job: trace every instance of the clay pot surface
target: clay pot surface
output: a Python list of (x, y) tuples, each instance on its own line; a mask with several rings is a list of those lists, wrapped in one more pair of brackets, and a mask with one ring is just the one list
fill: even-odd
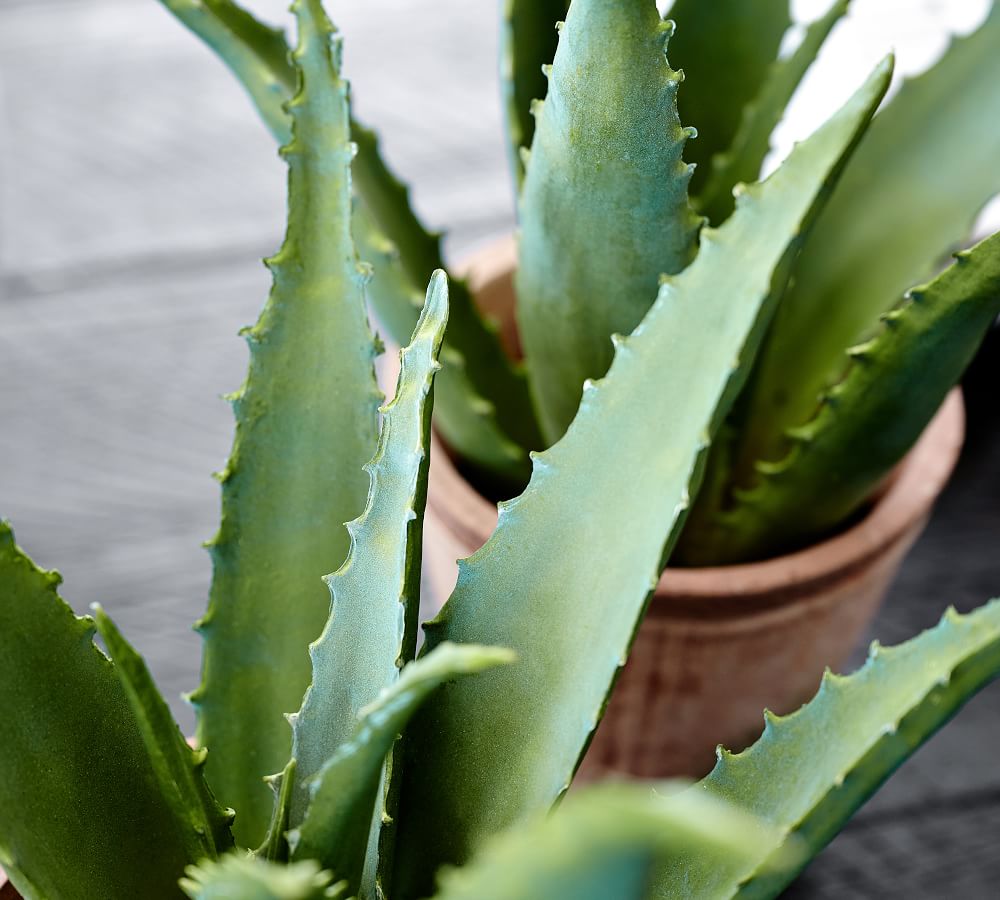
[[(712, 768), (718, 743), (738, 751), (754, 740), (763, 729), (762, 709), (786, 714), (814, 695), (826, 666), (837, 670), (846, 662), (873, 619), (908, 549), (921, 533), (934, 503), (955, 467), (964, 436), (964, 408), (959, 390), (954, 390), (863, 519), (840, 534), (801, 551), (758, 563), (703, 569), (667, 569), (662, 576), (581, 771), (583, 778), (615, 773), (646, 777), (700, 776)], [(457, 579), (456, 559), (469, 556), (485, 542), (496, 526), (497, 510), (458, 471), (438, 440), (433, 450), (425, 531), (425, 577), (434, 607), (448, 597)], [(466, 272), (482, 306), (498, 317), (507, 346), (516, 350), (516, 334), (510, 313), (512, 301), (513, 242), (507, 240), (472, 258)]]

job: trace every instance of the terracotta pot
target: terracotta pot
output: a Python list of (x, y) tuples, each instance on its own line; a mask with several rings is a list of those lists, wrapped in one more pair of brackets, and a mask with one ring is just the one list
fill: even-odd
[[(835, 537), (794, 554), (754, 564), (702, 569), (667, 569), (661, 580), (580, 774), (589, 777), (611, 772), (647, 777), (704, 774), (713, 764), (718, 743), (739, 750), (760, 735), (764, 707), (783, 714), (797, 707), (814, 694), (825, 667), (839, 668), (854, 650), (872, 620), (904, 556), (923, 529), (932, 506), (957, 462), (964, 433), (964, 410), (959, 390), (954, 390), (863, 520)], [(496, 525), (497, 510), (465, 480), (439, 442), (433, 451), (426, 522), (425, 575), (434, 606), (448, 597), (457, 577), (456, 559), (468, 556), (485, 542)], [(516, 336), (511, 319), (513, 244), (507, 240), (475, 256), (466, 270), (479, 302), (499, 317), (509, 346), (515, 348)]]

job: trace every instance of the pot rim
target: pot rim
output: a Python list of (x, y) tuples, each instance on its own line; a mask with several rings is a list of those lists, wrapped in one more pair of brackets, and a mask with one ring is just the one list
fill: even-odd
[[(739, 618), (813, 598), (826, 585), (851, 579), (902, 541), (915, 539), (957, 463), (965, 436), (965, 412), (960, 387), (951, 390), (921, 437), (896, 468), (885, 489), (862, 518), (844, 530), (801, 550), (753, 563), (699, 568), (668, 568), (661, 574), (646, 615), (685, 619)], [(474, 489), (456, 467), (441, 439), (436, 435), (432, 439), (431, 480), (439, 489), (429, 491), (428, 506), (468, 545), (477, 549), (488, 539), (496, 526), (497, 508)], [(509, 236), (472, 254), (460, 268), (474, 292), (495, 287), (509, 276), (516, 263), (514, 240)]]

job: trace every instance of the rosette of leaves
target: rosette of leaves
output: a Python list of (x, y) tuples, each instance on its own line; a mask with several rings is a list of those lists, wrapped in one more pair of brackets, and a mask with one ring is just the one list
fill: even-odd
[[(767, 716), (761, 741), (740, 755), (722, 752), (713, 773), (695, 786), (608, 786), (563, 797), (594, 731), (659, 569), (675, 544), (713, 437), (728, 418), (781, 300), (793, 255), (822, 214), (889, 83), (889, 60), (765, 181), (746, 187), (723, 225), (700, 229), (687, 266), (667, 278), (599, 381), (587, 381), (577, 416), (552, 448), (532, 456), (530, 480), (516, 500), (502, 505), (499, 526), (486, 546), (463, 564), (458, 586), (417, 653), (417, 600), (435, 379), (448, 369), (449, 280), (435, 271), (403, 354), (395, 396), (381, 411), (372, 368), (377, 349), (364, 304), (370, 270), (356, 254), (354, 234), (374, 218), (377, 196), (352, 205), (352, 173), (358, 165), (338, 39), (318, 0), (296, 0), (298, 40), (289, 60), (295, 86), (275, 125), (287, 129), (288, 223), (284, 245), (270, 261), (274, 287), (257, 323), (245, 332), (251, 353), (246, 384), (232, 397), (237, 435), (222, 481), (222, 524), (210, 547), (215, 570), (208, 612), (199, 625), (205, 648), (202, 683), (192, 696), (199, 722), (195, 749), (184, 740), (141, 659), (102, 609), (79, 619), (57, 593), (59, 577), (34, 565), (3, 523), (0, 534), (0, 863), (24, 898), (295, 900), (342, 897), (462, 900), (775, 896), (901, 762), (1000, 670), (1000, 603), (963, 616), (948, 612), (938, 627), (896, 648), (873, 647), (868, 663), (852, 677), (828, 675), (814, 701), (790, 717)], [(257, 87), (261, 101), (282, 96), (284, 82), (266, 80), (279, 38), (224, 0), (184, 7)], [(611, 31), (622, 24), (601, 0), (576, 0), (567, 24)], [(986, 243), (925, 292), (952, 292), (979, 267)], [(584, 506), (600, 519), (601, 529), (581, 536), (573, 512)], [(638, 39), (649, 20), (660, 49), (671, 29), (637, 15), (629, 24)], [(650, 69), (666, 97), (678, 90), (674, 73)], [(688, 178), (675, 158), (675, 181)]]

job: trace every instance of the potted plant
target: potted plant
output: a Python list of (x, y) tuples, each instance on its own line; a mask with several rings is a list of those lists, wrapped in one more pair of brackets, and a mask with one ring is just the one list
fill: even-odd
[[(775, 279), (771, 301), (778, 308), (760, 338), (761, 352), (740, 359), (742, 392), (717, 434), (670, 568), (662, 576), (589, 764), (647, 775), (707, 770), (716, 742), (741, 745), (752, 736), (760, 706), (791, 710), (813, 692), (826, 665), (841, 665), (862, 635), (957, 459), (964, 427), (959, 396), (943, 404), (1000, 308), (1000, 297), (988, 277), (972, 285), (960, 264), (926, 285), (945, 250), (963, 240), (979, 207), (1000, 188), (994, 160), (1000, 151), (1000, 91), (996, 91), (1000, 14), (996, 6), (978, 32), (955, 42), (933, 69), (906, 84), (876, 116), (811, 232)], [(743, 184), (756, 179), (785, 106), (848, 3), (840, 0), (808, 28), (795, 51), (780, 59), (777, 50), (790, 21), (786, 0), (728, 0), (709, 9), (695, 0), (676, 0), (664, 22), (650, 0), (626, 3), (506, 0), (502, 67), (511, 157), (519, 191), (519, 243), (489, 249), (467, 263), (468, 283), (456, 279), (434, 424), (446, 452), (437, 453), (430, 483), (428, 577), (440, 604), (456, 582), (455, 560), (480, 548), (497, 523), (494, 502), (519, 493), (530, 475), (529, 455), (558, 440), (575, 414), (586, 380), (602, 377), (612, 358), (612, 335), (632, 332), (653, 303), (660, 278), (685, 271), (730, 219)], [(409, 205), (406, 188), (387, 170), (373, 133), (354, 121), (355, 240), (374, 270), (368, 297), (393, 340), (403, 345), (417, 318), (423, 282), (442, 263), (438, 236), (425, 230)], [(295, 88), (284, 37), (227, 0), (164, 0), (166, 6), (217, 50), (243, 82), (271, 130), (284, 142), (289, 128), (282, 104)], [(668, 709), (690, 728), (656, 728)], [(697, 377), (697, 361), (674, 381)]]
[[(1000, 669), (1000, 603), (964, 617), (948, 611), (938, 627), (897, 648), (874, 647), (864, 668), (850, 677), (828, 675), (812, 703), (787, 718), (767, 714), (760, 742), (740, 755), (720, 751), (715, 771), (696, 786), (669, 794), (621, 784), (572, 795), (549, 816), (571, 782), (631, 641), (662, 558), (670, 553), (705, 439), (732, 402), (731, 361), (754, 346), (768, 314), (773, 275), (826, 196), (887, 86), (890, 66), (881, 65), (848, 103), (747, 198), (684, 274), (667, 284), (598, 387), (589, 388), (571, 429), (536, 459), (530, 484), (503, 512), (494, 538), (472, 559), (417, 658), (417, 612), (434, 383), (450, 308), (447, 277), (435, 271), (401, 366), (395, 398), (378, 413), (373, 367), (377, 341), (368, 329), (364, 299), (366, 274), (353, 245), (348, 90), (339, 73), (340, 45), (318, 0), (296, 0), (299, 39), (291, 56), (298, 87), (290, 102), (288, 223), (284, 245), (270, 261), (273, 289), (257, 324), (245, 332), (252, 354), (246, 383), (233, 398), (237, 437), (222, 481), (222, 524), (211, 548), (215, 573), (208, 612), (198, 626), (206, 642), (202, 685), (192, 696), (200, 721), (194, 749), (182, 737), (142, 660), (99, 606), (93, 618), (77, 618), (58, 595), (59, 575), (38, 569), (0, 524), (0, 860), (25, 898), (162, 898), (300, 900), (337, 897), (532, 900), (536, 898), (775, 895), (894, 769)], [(678, 336), (710, 374), (677, 397), (668, 427), (636, 412), (657, 396), (660, 351)], [(620, 542), (578, 533), (570, 513), (588, 502)], [(996, 266), (997, 238), (968, 253), (964, 271), (977, 280)], [(669, 447), (649, 484), (633, 476), (650, 447)], [(703, 319), (728, 308), (723, 333), (705, 343)], [(595, 579), (616, 589), (617, 603), (574, 589)], [(346, 553), (346, 561), (321, 585), (319, 575)]]

